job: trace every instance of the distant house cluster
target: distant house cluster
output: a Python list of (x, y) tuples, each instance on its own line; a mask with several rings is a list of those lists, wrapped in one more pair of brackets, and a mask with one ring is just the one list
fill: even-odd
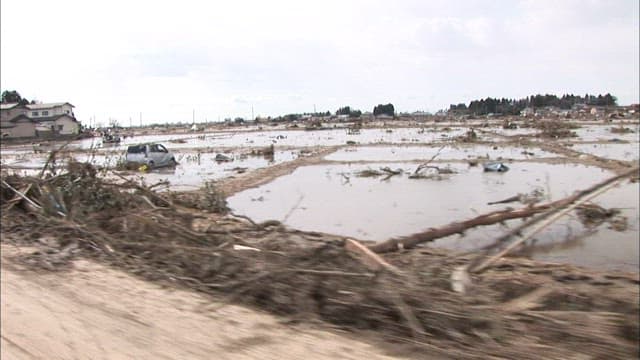
[(66, 101), (59, 103), (46, 103), (21, 105), (17, 103), (6, 103), (0, 104), (0, 130), (3, 138), (49, 137), (59, 135), (77, 134), (80, 130), (80, 124), (76, 119), (73, 112), (74, 106)]

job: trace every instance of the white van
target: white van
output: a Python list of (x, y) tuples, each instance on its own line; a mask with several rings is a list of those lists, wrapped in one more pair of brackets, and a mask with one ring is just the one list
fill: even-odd
[(135, 163), (134, 164), (146, 165), (150, 168), (153, 168), (169, 166), (175, 166), (177, 163), (173, 154), (167, 150), (167, 148), (160, 144), (152, 143), (146, 143), (148, 144), (130, 145), (127, 150), (126, 159), (127, 164)]

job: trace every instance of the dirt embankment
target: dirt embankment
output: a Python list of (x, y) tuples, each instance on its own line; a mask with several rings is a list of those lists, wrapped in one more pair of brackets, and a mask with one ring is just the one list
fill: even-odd
[(34, 272), (10, 260), (15, 255), (35, 250), (2, 245), (2, 283), (1, 292), (2, 312), (0, 358), (5, 359), (70, 359), (74, 358), (109, 359), (306, 359), (389, 359), (383, 351), (365, 343), (330, 332), (314, 329), (304, 325), (292, 326), (282, 322), (279, 318), (243, 307), (217, 302), (208, 297), (187, 291), (158, 286), (91, 261), (81, 260), (73, 261), (72, 270), (64, 273)]

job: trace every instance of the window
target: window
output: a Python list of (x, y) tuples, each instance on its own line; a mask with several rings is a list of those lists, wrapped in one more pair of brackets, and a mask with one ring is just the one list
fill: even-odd
[(145, 152), (145, 146), (143, 145), (132, 145), (134, 146), (129, 146), (128, 151), (128, 153), (141, 153)]
[(48, 116), (49, 114), (49, 112), (47, 111), (42, 111), (42, 116)]
[(65, 113), (68, 114), (69, 114), (69, 110), (65, 110)]
[(63, 125), (58, 125), (58, 131), (62, 131), (63, 129)]
[(32, 112), (32, 116), (39, 116), (39, 113), (37, 111), (33, 111), (35, 112)]

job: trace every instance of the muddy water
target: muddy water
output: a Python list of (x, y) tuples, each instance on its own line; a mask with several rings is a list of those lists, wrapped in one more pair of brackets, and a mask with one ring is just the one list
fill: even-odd
[[(364, 239), (380, 241), (393, 237), (407, 235), (508, 206), (521, 207), (519, 203), (500, 205), (486, 205), (491, 201), (502, 200), (518, 193), (527, 193), (535, 189), (542, 189), (553, 200), (561, 198), (613, 175), (598, 168), (579, 165), (556, 165), (514, 162), (510, 164), (511, 170), (505, 173), (484, 173), (481, 168), (451, 164), (459, 173), (440, 180), (411, 180), (406, 175), (393, 177), (386, 181), (376, 178), (358, 178), (353, 173), (365, 169), (377, 169), (384, 166), (412, 171), (416, 165), (383, 163), (366, 165), (339, 165), (302, 167), (289, 176), (282, 177), (261, 187), (245, 191), (230, 198), (229, 203), (235, 212), (249, 216), (257, 221), (275, 219), (299, 229), (332, 233)], [(536, 253), (540, 258), (607, 267), (627, 267), (638, 264), (638, 234), (637, 183), (633, 186), (611, 196), (604, 205), (623, 207), (626, 215), (630, 217), (630, 230), (620, 233), (601, 228), (597, 234), (584, 240), (584, 245), (544, 254)], [(454, 236), (438, 241), (434, 245), (459, 250), (471, 250), (487, 244), (497, 235), (506, 231), (501, 224), (469, 232), (465, 237)], [(541, 245), (564, 238), (571, 234), (580, 233), (584, 227), (575, 219), (567, 218), (538, 237)]]
[[(219, 179), (236, 175), (240, 173), (257, 169), (296, 159), (298, 155), (298, 151), (276, 151), (273, 157), (243, 155), (241, 151), (225, 153), (233, 160), (228, 162), (215, 162), (216, 153), (201, 153), (189, 151), (185, 152), (176, 152), (175, 157), (179, 164), (174, 168), (159, 168), (147, 173), (132, 171), (123, 174), (130, 177), (142, 178), (148, 185), (165, 180), (169, 182), (172, 190), (176, 191), (197, 189), (203, 186), (206, 181)], [(39, 173), (46, 162), (48, 154), (24, 154), (3, 157), (3, 164), (13, 166), (12, 172), (24, 175), (35, 175)], [(87, 162), (97, 166), (115, 167), (123, 159), (123, 153), (72, 153), (73, 158), (82, 162)], [(56, 161), (59, 166), (66, 164), (67, 158)]]
[(626, 141), (635, 142), (640, 141), (640, 125), (636, 124), (629, 124), (621, 126), (631, 129), (634, 132), (621, 134), (612, 132), (610, 129), (620, 127), (620, 125), (595, 125), (585, 126), (574, 130), (579, 137), (574, 140), (585, 141), (609, 141), (613, 139), (618, 139)]
[(637, 142), (633, 143), (617, 143), (595, 144), (575, 144), (570, 148), (573, 150), (609, 159), (621, 160), (626, 161), (631, 161), (640, 159), (640, 143)]
[(627, 219), (629, 230), (622, 232), (613, 230), (608, 226), (600, 226), (595, 234), (584, 239), (573, 246), (554, 250), (546, 253), (542, 252), (533, 255), (537, 258), (562, 262), (570, 261), (587, 266), (596, 266), (634, 271), (638, 271), (639, 265), (640, 248), (639, 244), (640, 214), (638, 207), (638, 203), (640, 199), (640, 188), (638, 183), (626, 183), (596, 198), (594, 202), (606, 208), (618, 208)]
[(148, 183), (162, 180), (166, 180), (170, 182), (172, 191), (194, 190), (204, 186), (206, 181), (219, 179), (236, 175), (243, 172), (265, 167), (288, 161), (294, 160), (299, 154), (294, 151), (279, 151), (275, 153), (273, 158), (261, 156), (242, 156), (239, 154), (230, 153), (224, 154), (234, 159), (229, 162), (215, 162), (216, 153), (201, 153), (199, 159), (196, 153), (176, 153), (176, 157), (178, 164), (175, 169), (171, 168), (159, 169), (143, 174), (144, 178)]
[(470, 146), (453, 146), (437, 147), (415, 146), (398, 146), (394, 147), (384, 146), (372, 146), (350, 147), (339, 150), (325, 157), (326, 160), (337, 161), (398, 161), (421, 160), (428, 160), (435, 156), (437, 160), (445, 160), (462, 159), (484, 157), (491, 159), (520, 159), (541, 158), (558, 157), (559, 155), (544, 151), (537, 148), (507, 147), (499, 146), (474, 145)]
[(256, 147), (262, 147), (271, 145), (293, 147), (305, 147), (321, 145), (331, 146), (338, 145), (344, 145), (348, 140), (363, 144), (388, 143), (428, 143), (448, 140), (464, 134), (468, 129), (460, 127), (447, 129), (442, 128), (423, 130), (419, 128), (369, 129), (362, 129), (359, 134), (349, 134), (346, 128), (339, 128), (315, 131), (291, 130), (257, 131), (253, 132), (241, 131), (233, 131), (198, 134), (172, 134), (133, 136), (123, 139), (119, 145), (103, 145), (100, 139), (87, 139), (71, 143), (68, 147), (77, 149), (116, 150), (124, 150), (128, 145), (149, 142), (158, 142), (162, 143), (171, 150), (193, 148), (221, 148), (247, 146)]

